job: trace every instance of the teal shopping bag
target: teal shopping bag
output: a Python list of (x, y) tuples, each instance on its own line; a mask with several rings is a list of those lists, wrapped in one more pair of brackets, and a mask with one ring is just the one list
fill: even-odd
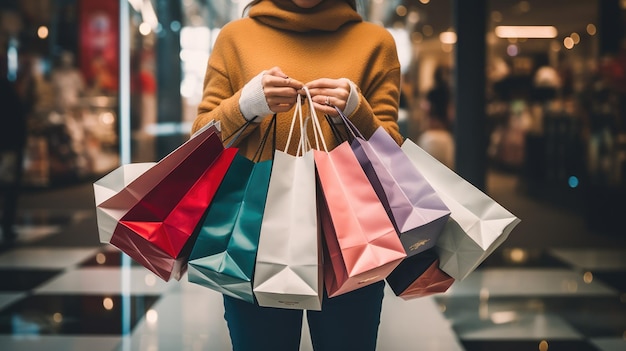
[[(252, 282), (265, 204), (273, 160), (256, 162), (238, 154), (235, 158), (213, 200), (199, 229), (199, 233), (192, 250), (188, 264), (188, 280), (227, 295), (254, 303), (254, 297), (252, 289)], [(267, 136), (267, 132), (260, 147), (264, 145)], [(268, 129), (273, 126), (274, 120)]]

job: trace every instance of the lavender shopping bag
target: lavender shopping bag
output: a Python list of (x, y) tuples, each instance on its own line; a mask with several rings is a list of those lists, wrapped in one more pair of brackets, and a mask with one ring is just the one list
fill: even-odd
[(384, 128), (379, 127), (367, 141), (353, 123), (344, 115), (342, 111), (336, 108), (349, 131), (348, 135), (352, 137), (351, 147), (385, 209), (393, 223), (408, 256), (417, 254), (433, 247), (448, 220), (450, 213), (449, 209), (426, 179), (414, 165), (400, 147)]

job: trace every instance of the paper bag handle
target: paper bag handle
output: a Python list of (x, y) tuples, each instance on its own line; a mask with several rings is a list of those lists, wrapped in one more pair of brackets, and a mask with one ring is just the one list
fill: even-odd
[[(271, 117), (270, 123), (264, 133), (260, 143), (252, 159), (252, 160), (256, 162), (260, 161), (262, 153), (265, 147), (270, 131), (273, 131), (272, 150), (276, 150), (276, 114), (273, 114), (272, 119)], [(273, 159), (274, 154), (272, 151), (272, 159)]]
[(336, 106), (332, 105), (338, 113), (342, 121), (354, 138), (358, 138), (365, 139), (364, 137), (360, 131), (348, 117)]
[(302, 89), (305, 91), (308, 102), (310, 112), (310, 116), (312, 121), (313, 129), (314, 134), (316, 143), (316, 148), (319, 149), (319, 142), (321, 141), (324, 151), (328, 153), (328, 149), (324, 139), (319, 121), (316, 111), (315, 111), (311, 95), (309, 90), (306, 86)]
[[(332, 132), (336, 142), (339, 144), (346, 140), (341, 134), (336, 123), (334, 123), (332, 119), (328, 114), (324, 114), (326, 120), (330, 126)], [(343, 125), (346, 130), (347, 132), (347, 127), (343, 124), (343, 120), (342, 123)]]
[(311, 148), (308, 138), (306, 134), (305, 125), (302, 114), (302, 99), (300, 95), (298, 95), (297, 98), (290, 128), (286, 144), (284, 151), (287, 152), (289, 146), (292, 138), (295, 127), (296, 120), (298, 120), (301, 134), (296, 153), (296, 156), (300, 156), (302, 155)]
[(232, 134), (227, 137), (223, 139), (223, 142), (229, 140), (227, 139), (231, 139), (231, 141), (225, 145), (226, 148), (231, 147), (239, 138), (242, 134), (258, 116), (254, 116), (252, 119), (248, 120), (242, 125), (235, 130)]

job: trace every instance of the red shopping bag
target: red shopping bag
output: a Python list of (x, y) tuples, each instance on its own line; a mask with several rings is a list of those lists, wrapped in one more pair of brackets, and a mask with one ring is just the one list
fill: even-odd
[(187, 267), (187, 262), (193, 243), (193, 235), (197, 225), (203, 216), (235, 156), (237, 149), (223, 147), (221, 137), (216, 127), (212, 125), (197, 133), (189, 140), (147, 170), (109, 199), (97, 206), (114, 211), (124, 211), (115, 228), (109, 242), (164, 280), (172, 278), (179, 280)]
[(328, 151), (321, 135), (321, 129), (309, 95), (308, 97), (316, 138), (321, 140), (323, 150), (315, 150), (314, 156), (320, 190), (318, 207), (327, 250), (324, 266), (324, 274), (326, 287), (329, 297), (337, 296), (385, 279), (388, 274), (407, 256), (394, 226), (347, 141), (342, 143), (332, 151)]

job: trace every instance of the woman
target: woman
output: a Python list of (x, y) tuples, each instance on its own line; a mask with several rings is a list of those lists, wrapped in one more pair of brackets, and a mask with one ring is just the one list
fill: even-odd
[[(400, 87), (400, 67), (393, 38), (384, 28), (364, 21), (356, 10), (355, 0), (255, 0), (247, 6), (248, 17), (227, 24), (220, 32), (209, 60), (205, 80), (204, 91), (192, 132), (196, 131), (211, 120), (220, 120), (224, 137), (230, 135), (248, 121), (252, 119), (252, 128), (247, 128), (236, 144), (243, 155), (252, 158), (269, 123), (268, 115), (277, 114), (276, 145), (285, 145), (297, 95), (304, 94), (303, 87), (308, 87), (318, 113), (338, 118), (335, 105), (368, 137), (381, 125), (399, 144), (403, 140), (398, 131), (397, 116)], [(313, 345), (316, 350), (375, 350), (383, 295), (384, 283), (380, 282), (331, 299), (324, 297), (322, 311), (308, 311), (307, 316)], [(299, 350), (302, 323), (302, 311), (261, 307), (224, 295), (225, 314), (234, 350)], [(336, 145), (330, 126), (325, 122), (322, 126), (325, 139), (331, 148)], [(263, 159), (271, 158), (273, 150), (264, 150)], [(295, 153), (295, 144), (287, 152)]]

